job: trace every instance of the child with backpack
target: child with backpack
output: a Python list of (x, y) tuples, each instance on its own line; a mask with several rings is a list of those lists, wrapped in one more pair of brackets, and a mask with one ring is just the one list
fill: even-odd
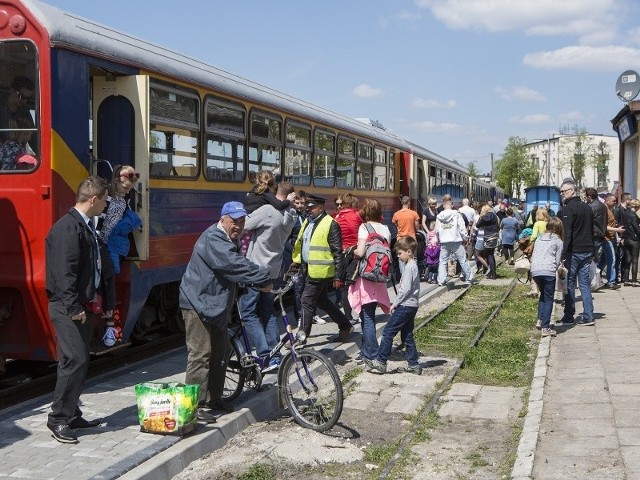
[(420, 289), (420, 281), (417, 263), (414, 257), (417, 244), (412, 237), (401, 237), (396, 243), (394, 247), (399, 259), (405, 264), (398, 288), (397, 296), (391, 308), (392, 315), (383, 331), (378, 351), (374, 360), (365, 362), (370, 372), (384, 374), (387, 370), (387, 360), (390, 355), (393, 339), (399, 331), (406, 347), (408, 366), (404, 371), (419, 375), (423, 372), (418, 362), (418, 351), (413, 337), (414, 319), (418, 309)]
[(383, 312), (388, 313), (391, 305), (387, 289), (387, 283), (391, 277), (392, 258), (389, 246), (390, 234), (388, 227), (380, 223), (382, 216), (382, 209), (380, 203), (373, 199), (367, 199), (360, 212), (363, 222), (358, 231), (358, 240), (354, 255), (359, 261), (358, 275), (354, 282), (349, 288), (348, 299), (353, 310), (359, 315), (362, 328), (361, 361), (373, 360), (378, 350), (375, 322), (375, 313), (378, 306), (382, 308)]

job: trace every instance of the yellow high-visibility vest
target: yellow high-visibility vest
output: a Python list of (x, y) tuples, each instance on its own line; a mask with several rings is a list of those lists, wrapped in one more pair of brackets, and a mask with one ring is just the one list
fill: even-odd
[[(310, 240), (309, 251), (309, 255), (307, 267), (307, 275), (312, 279), (333, 279), (335, 276), (335, 263), (333, 255), (330, 248), (328, 239), (331, 224), (333, 220), (331, 216), (325, 215), (320, 221), (314, 231)], [(302, 264), (302, 241), (305, 229), (309, 226), (308, 220), (306, 218), (302, 225), (295, 244), (292, 256), (293, 262)]]

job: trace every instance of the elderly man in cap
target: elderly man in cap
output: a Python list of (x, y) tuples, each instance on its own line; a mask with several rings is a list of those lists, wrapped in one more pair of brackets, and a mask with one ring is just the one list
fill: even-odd
[(238, 241), (244, 228), (247, 213), (242, 203), (233, 201), (224, 204), (219, 222), (206, 229), (196, 243), (180, 285), (179, 303), (185, 323), (188, 355), (185, 379), (185, 383), (200, 385), (198, 420), (213, 424), (217, 419), (205, 406), (214, 410), (233, 411), (233, 407), (221, 400), (229, 355), (231, 347), (227, 331), (238, 284), (254, 285), (266, 291), (270, 290), (270, 269), (265, 266), (258, 266), (240, 254)]
[(321, 197), (307, 195), (307, 216), (302, 225), (295, 244), (292, 257), (294, 264), (302, 264), (303, 272), (305, 276), (305, 286), (301, 297), (302, 313), (299, 330), (304, 332), (308, 336), (311, 331), (312, 322), (318, 306), (325, 311), (334, 322), (338, 324), (339, 328), (338, 341), (346, 341), (353, 329), (350, 322), (341, 310), (329, 299), (328, 288), (331, 282), (336, 289), (342, 288), (342, 273), (344, 260), (342, 248), (342, 239), (341, 230), (338, 224), (324, 209), (325, 200)]

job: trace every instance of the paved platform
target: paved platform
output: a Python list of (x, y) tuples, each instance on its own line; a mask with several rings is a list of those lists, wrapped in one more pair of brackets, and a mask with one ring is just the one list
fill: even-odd
[[(544, 338), (540, 344), (530, 396), (529, 408), (519, 446), (518, 458), (512, 472), (512, 479), (590, 479), (624, 480), (640, 479), (640, 289), (624, 286), (618, 291), (602, 290), (594, 293), (596, 326), (565, 325), (556, 327), (559, 336)], [(556, 304), (554, 318), (561, 317), (561, 306)], [(581, 313), (581, 303), (577, 303), (577, 311)]]
[[(78, 434), (79, 444), (73, 445), (59, 443), (53, 439), (46, 425), (52, 395), (46, 395), (17, 406), (0, 411), (0, 477), (47, 479), (63, 478), (67, 480), (129, 478), (167, 479), (178, 473), (194, 460), (222, 446), (237, 433), (252, 423), (266, 419), (278, 408), (277, 389), (273, 385), (276, 380), (276, 374), (266, 374), (263, 384), (268, 388), (260, 393), (246, 389), (239, 399), (233, 402), (238, 410), (220, 417), (216, 424), (200, 425), (195, 433), (184, 438), (143, 433), (139, 429), (133, 385), (148, 381), (166, 382), (183, 381), (186, 362), (186, 347), (176, 350), (92, 379), (86, 382), (81, 399), (84, 416), (89, 419), (102, 418), (105, 422), (98, 428), (73, 431)], [(309, 344), (331, 357), (335, 363), (344, 362), (346, 358), (357, 354), (359, 334), (354, 333), (350, 342), (342, 344), (333, 342), (338, 327), (330, 321), (323, 325), (314, 325)], [(421, 301), (426, 301), (445, 292), (447, 288), (423, 283)], [(378, 316), (378, 334), (384, 326), (385, 315)], [(396, 295), (391, 287), (390, 295)]]

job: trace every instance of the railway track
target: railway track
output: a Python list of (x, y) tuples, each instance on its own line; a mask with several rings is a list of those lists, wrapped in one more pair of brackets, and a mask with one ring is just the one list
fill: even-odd
[[(434, 341), (441, 342), (440, 347), (445, 349), (450, 346), (455, 350), (460, 344), (464, 344), (470, 350), (476, 348), (491, 322), (497, 317), (506, 301), (517, 285), (515, 278), (509, 285), (497, 304), (484, 319), (477, 317), (466, 323), (449, 323), (448, 335), (431, 335), (432, 346), (438, 345)], [(443, 394), (449, 389), (464, 364), (465, 355), (457, 360), (445, 379), (438, 387), (429, 401), (418, 414), (425, 417), (435, 411)], [(380, 468), (378, 479), (384, 479), (390, 478), (390, 473), (398, 461), (410, 447), (415, 436), (421, 426), (417, 424), (404, 434), (399, 444), (399, 448), (384, 466)], [(415, 329), (416, 333), (432, 325), (452, 308), (456, 308), (460, 299), (470, 291), (470, 286), (458, 293), (453, 301), (447, 304), (418, 324)], [(470, 315), (474, 312), (464, 312)]]

